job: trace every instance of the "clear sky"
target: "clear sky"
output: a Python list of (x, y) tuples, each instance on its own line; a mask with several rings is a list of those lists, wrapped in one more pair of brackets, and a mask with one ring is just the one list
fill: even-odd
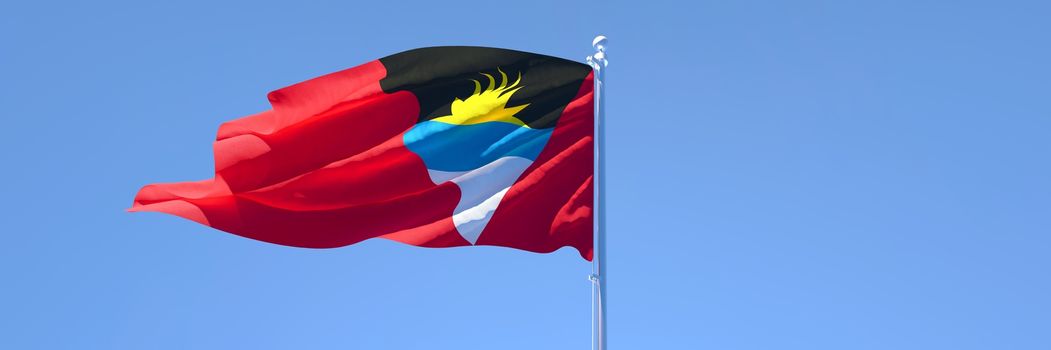
[(0, 194), (0, 233), (0, 349), (587, 349), (590, 344), (590, 266), (570, 248), (546, 255), (489, 247), (434, 250), (375, 240), (340, 249), (312, 250), (276, 246), (229, 235), (170, 215), (124, 213), (137, 189), (147, 183), (211, 178), (211, 140), (221, 122), (267, 109), (267, 91), (407, 49), (441, 44), (505, 47), (583, 60), (596, 33), (609, 35), (609, 328), (611, 349), (1047, 349), (1051, 341), (1051, 62), (1051, 5), (1046, 1), (920, 1), (706, 1), (675, 4), (652, 0), (599, 5), (558, 1), (299, 2), (78, 2), (8, 1), (0, 5)]

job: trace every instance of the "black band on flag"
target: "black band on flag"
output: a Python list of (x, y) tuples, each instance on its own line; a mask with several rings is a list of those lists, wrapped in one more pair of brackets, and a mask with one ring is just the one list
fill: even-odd
[(507, 105), (512, 106), (528, 104), (526, 108), (514, 115), (533, 129), (551, 128), (555, 126), (564, 108), (574, 97), (591, 68), (585, 64), (555, 57), (511, 50), (485, 47), (446, 46), (422, 48), (399, 53), (379, 59), (387, 71), (386, 77), (380, 81), (381, 88), (388, 93), (405, 90), (412, 92), (417, 98), (420, 108), (419, 122), (449, 115), (452, 101), (469, 97), (476, 89), (475, 81), (480, 81), (484, 89), (488, 78), (484, 74), (496, 77), (498, 83), (503, 72), (512, 83), (521, 75), (520, 90), (513, 94)]

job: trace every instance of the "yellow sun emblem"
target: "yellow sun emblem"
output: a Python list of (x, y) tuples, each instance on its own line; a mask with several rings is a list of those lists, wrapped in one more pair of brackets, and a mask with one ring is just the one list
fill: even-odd
[(486, 89), (482, 90), (480, 82), (472, 79), (476, 88), (472, 95), (463, 100), (456, 98), (451, 105), (451, 115), (439, 117), (431, 120), (448, 124), (461, 125), (468, 125), (489, 122), (503, 122), (528, 127), (525, 123), (516, 117), (514, 115), (528, 106), (529, 104), (511, 107), (505, 107), (513, 94), (522, 88), (519, 84), (521, 80), (521, 73), (518, 73), (518, 79), (513, 83), (507, 86), (508, 80), (507, 74), (498, 68), (501, 78), (500, 86), (496, 85), (495, 77), (489, 74), (480, 73), (488, 78), (489, 83)]

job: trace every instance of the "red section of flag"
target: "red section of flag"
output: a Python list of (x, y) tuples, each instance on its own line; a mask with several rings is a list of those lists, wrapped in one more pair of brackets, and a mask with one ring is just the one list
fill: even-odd
[(339, 247), (392, 232), (407, 231), (425, 231), (432, 239), (431, 245), (449, 246), (467, 244), (456, 232), (449, 215), (459, 198), (459, 189), (453, 184), (436, 185), (432, 183), (421, 160), (403, 145), (402, 134), (416, 122), (419, 111), (415, 97), (409, 92), (383, 93), (378, 83), (386, 74), (384, 67), (376, 61), (361, 66), (324, 76), (273, 92), (269, 96), (273, 110), (226, 123), (220, 128), (214, 148), (216, 169), (216, 179), (192, 183), (158, 184), (144, 187), (136, 197), (132, 211), (155, 211), (178, 215), (221, 230), (251, 238), (284, 245), (318, 248)]

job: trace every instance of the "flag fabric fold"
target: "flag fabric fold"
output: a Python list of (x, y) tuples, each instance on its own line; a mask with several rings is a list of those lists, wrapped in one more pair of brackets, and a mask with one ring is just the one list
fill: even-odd
[(340, 247), (375, 237), (426, 247), (448, 247), (478, 245), (502, 246), (537, 252), (551, 252), (566, 246), (575, 248), (587, 261), (592, 259), (593, 162), (593, 77), (590, 66), (558, 58), (511, 50), (477, 47), (430, 47), (403, 52), (271, 92), (268, 97), (273, 109), (221, 124), (214, 145), (215, 178), (204, 181), (147, 185), (139, 191), (130, 210), (169, 213), (240, 236), (283, 245), (316, 248)]

